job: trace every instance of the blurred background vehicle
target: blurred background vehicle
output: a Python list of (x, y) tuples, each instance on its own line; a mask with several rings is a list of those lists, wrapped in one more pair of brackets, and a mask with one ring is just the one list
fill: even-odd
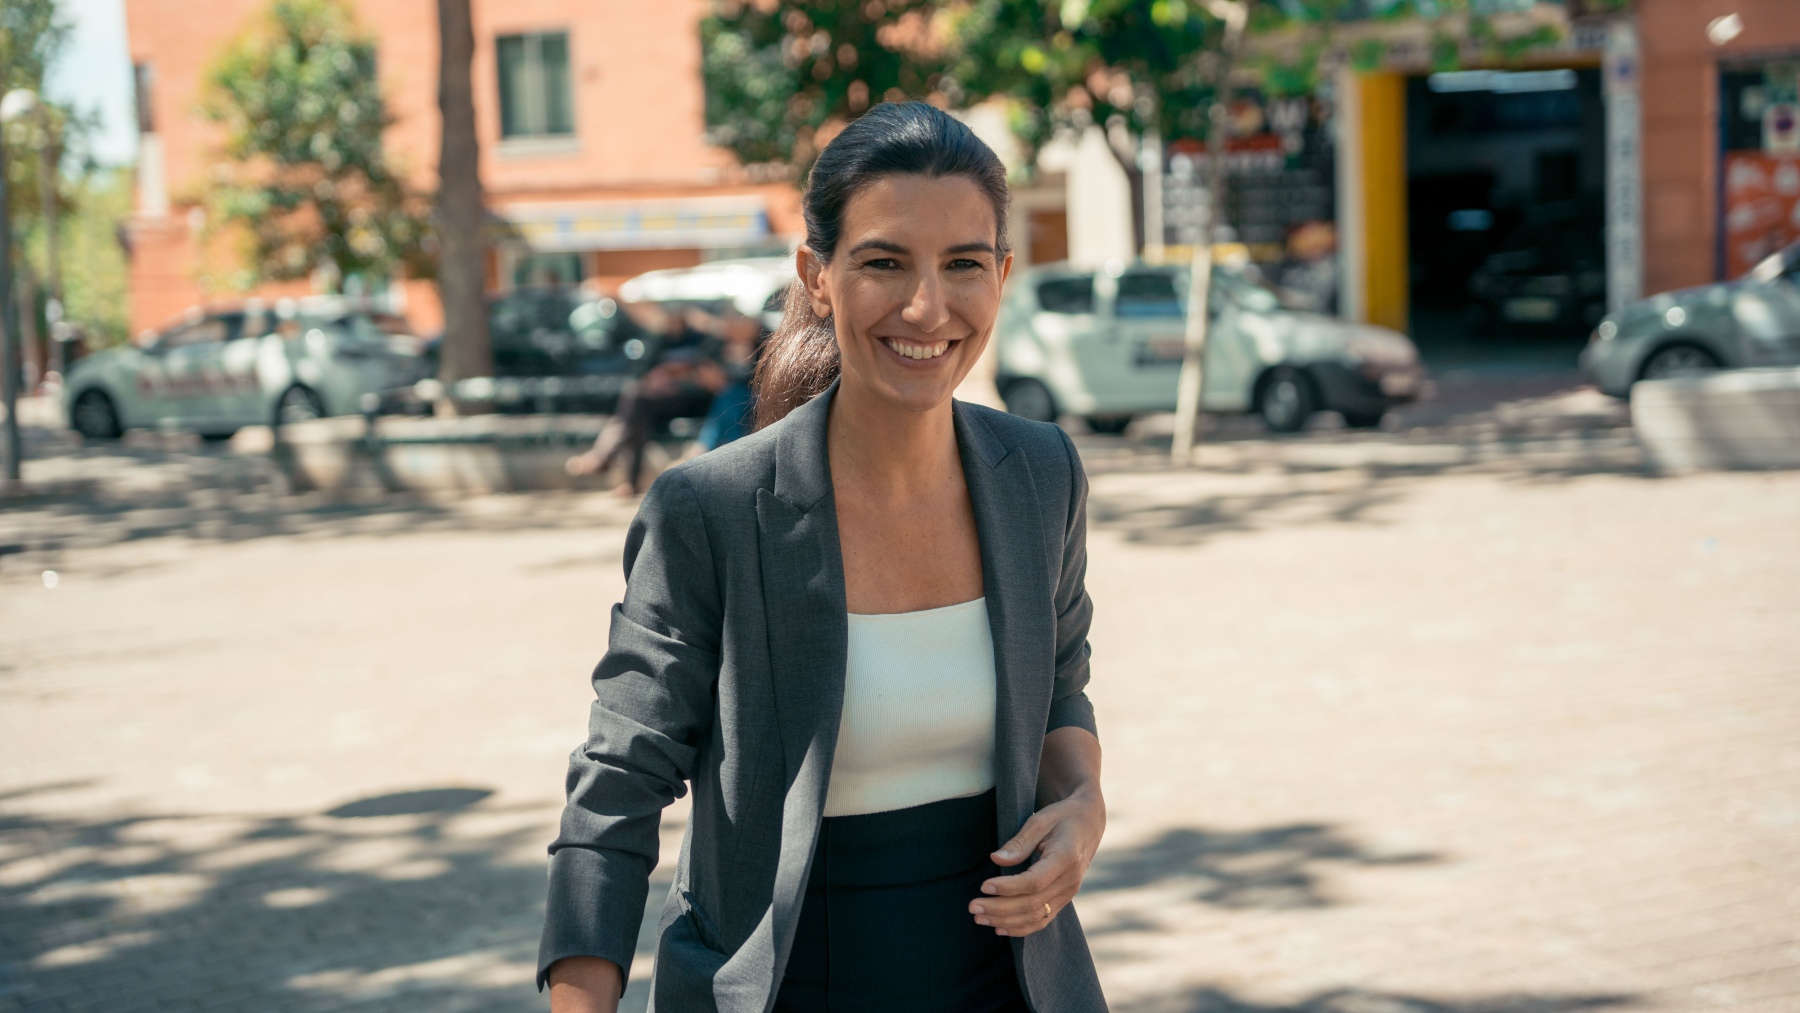
[(89, 439), (116, 438), (127, 428), (169, 427), (196, 431), (207, 437), (223, 438), (246, 426), (294, 422), (363, 410), (365, 396), (403, 389), (430, 374), (424, 343), (402, 317), (331, 296), (282, 301), (271, 307), (256, 303), (230, 308), (198, 309), (144, 343), (101, 351), (77, 362), (64, 388), (64, 403), (72, 428)]
[(623, 283), (619, 290), (621, 298), (627, 301), (690, 306), (717, 316), (728, 309), (760, 321), (765, 330), (772, 332), (780, 323), (783, 297), (796, 275), (792, 256), (721, 260), (689, 268), (669, 269), (646, 272)]
[(1595, 325), (1606, 312), (1605, 209), (1596, 201), (1568, 201), (1534, 209), (1468, 277), (1467, 288), (1472, 299), (1470, 316), (1472, 325), (1491, 332), (1495, 324), (1573, 328), (1586, 328)]
[[(595, 295), (575, 286), (540, 286), (514, 290), (489, 300), (489, 328), (493, 351), (494, 379), (491, 392), (495, 410), (509, 414), (561, 412), (611, 412), (629, 380), (638, 372), (649, 350), (650, 333), (612, 298)], [(435, 376), (442, 338), (432, 340), (427, 354)]]
[(1765, 259), (1739, 280), (1679, 290), (1632, 303), (1619, 312), (1605, 317), (1594, 331), (1581, 358), (1582, 369), (1604, 393), (1625, 398), (1636, 380), (1663, 378), (1727, 368), (1800, 364), (1800, 243), (1794, 243)]
[[(1173, 410), (1184, 347), (1188, 269), (1135, 263), (1095, 272), (1054, 265), (1032, 270), (1012, 283), (995, 330), (999, 353), (998, 386), (1010, 412), (1049, 422), (1065, 412), (1083, 416), (1096, 432), (1121, 432), (1137, 415)], [(1417, 396), (1423, 376), (1416, 349), (1402, 333), (1297, 309), (1246, 268), (1216, 268), (1211, 296), (1213, 323), (1206, 351), (1202, 407), (1213, 412), (1256, 412), (1273, 432), (1298, 432), (1317, 410), (1337, 410), (1351, 427), (1376, 426), (1389, 408)]]

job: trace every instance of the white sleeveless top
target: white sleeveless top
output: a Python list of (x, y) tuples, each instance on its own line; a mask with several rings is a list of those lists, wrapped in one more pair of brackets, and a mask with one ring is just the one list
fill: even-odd
[(883, 812), (949, 799), (978, 795), (994, 786), (994, 730), (996, 711), (996, 679), (993, 647), (984, 598), (946, 607), (899, 614), (848, 614), (848, 644), (844, 702), (824, 813), (828, 817)]

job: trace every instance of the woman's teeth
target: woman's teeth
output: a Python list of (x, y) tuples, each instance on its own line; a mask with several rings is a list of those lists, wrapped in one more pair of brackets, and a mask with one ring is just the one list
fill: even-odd
[(889, 339), (883, 339), (884, 343), (891, 349), (904, 356), (915, 359), (931, 359), (943, 354), (950, 345), (950, 341), (943, 341), (928, 345), (924, 345), (901, 342)]

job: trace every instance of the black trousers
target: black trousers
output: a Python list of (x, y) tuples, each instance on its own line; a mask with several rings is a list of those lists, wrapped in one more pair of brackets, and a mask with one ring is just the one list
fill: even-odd
[(704, 416), (710, 407), (713, 393), (693, 383), (683, 383), (668, 392), (650, 395), (634, 384), (623, 394), (614, 414), (622, 419), (623, 429), (618, 439), (605, 454), (598, 470), (602, 472), (609, 468), (618, 454), (623, 453), (627, 456), (627, 480), (633, 491), (640, 488), (645, 446), (657, 428), (676, 418)]
[(977, 797), (941, 801), (897, 811), (823, 819), (799, 924), (775, 1008), (776, 1013), (1029, 1013), (1016, 976), (1010, 941), (975, 923), (967, 909), (985, 880), (1001, 872), (987, 857), (997, 843), (994, 791)]

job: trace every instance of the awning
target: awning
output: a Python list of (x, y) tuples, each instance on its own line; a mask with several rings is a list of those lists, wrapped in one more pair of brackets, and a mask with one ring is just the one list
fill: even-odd
[(534, 250), (548, 252), (600, 250), (734, 247), (759, 244), (770, 235), (766, 205), (760, 196), (724, 196), (671, 199), (546, 204), (514, 204), (496, 209), (514, 236), (524, 239)]

